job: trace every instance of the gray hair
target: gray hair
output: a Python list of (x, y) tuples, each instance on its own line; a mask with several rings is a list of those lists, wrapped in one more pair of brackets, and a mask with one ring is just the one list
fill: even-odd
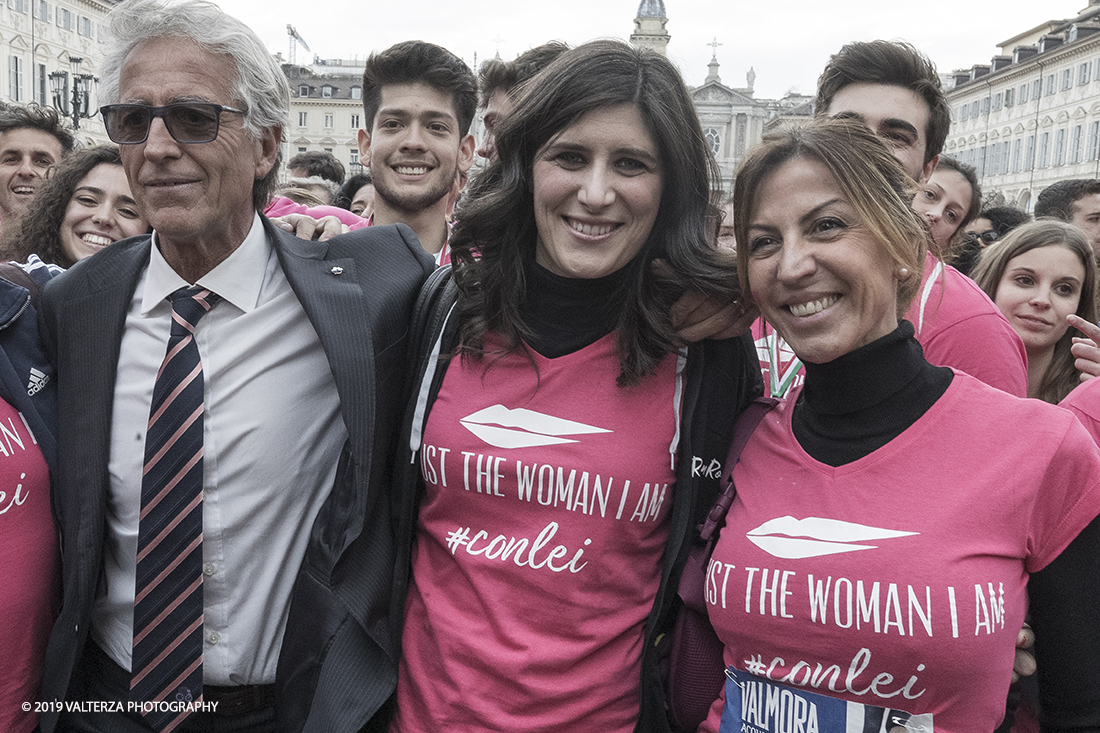
[(119, 103), (119, 78), (124, 61), (137, 46), (148, 40), (169, 36), (188, 38), (209, 52), (232, 56), (238, 75), (233, 84), (234, 98), (245, 106), (244, 128), (257, 138), (262, 130), (284, 127), (289, 115), (289, 84), (281, 69), (257, 35), (245, 24), (222, 11), (218, 6), (205, 0), (126, 0), (109, 13), (109, 31), (115, 41), (103, 62), (101, 92), (107, 103)]
[[(230, 55), (235, 65), (237, 78), (233, 80), (233, 97), (245, 108), (244, 129), (257, 140), (265, 129), (284, 129), (288, 119), (290, 88), (286, 77), (261, 40), (247, 25), (225, 13), (216, 5), (205, 0), (126, 0), (110, 11), (108, 30), (113, 40), (102, 66), (100, 93), (107, 104), (119, 103), (120, 77), (123, 64), (132, 51), (144, 42), (157, 38), (176, 37), (190, 39), (209, 53)], [(269, 175), (257, 180), (256, 205), (261, 210), (274, 183), (279, 164), (278, 158)]]

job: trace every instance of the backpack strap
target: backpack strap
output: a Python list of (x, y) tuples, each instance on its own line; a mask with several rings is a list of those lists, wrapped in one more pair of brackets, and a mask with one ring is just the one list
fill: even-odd
[[(412, 343), (418, 345), (425, 344), (425, 338), (432, 338), (436, 336), (450, 308), (456, 298), (457, 288), (454, 282), (451, 264), (446, 264), (435, 269), (424, 282), (418, 294), (412, 315), (413, 338)], [(441, 303), (445, 303), (444, 307), (436, 307)]]
[(728, 455), (724, 467), (724, 475), (721, 493), (712, 507), (700, 529), (700, 537), (706, 544), (711, 541), (720, 525), (724, 523), (725, 517), (736, 495), (736, 491), (733, 480), (733, 471), (745, 446), (760, 422), (773, 407), (779, 403), (778, 399), (770, 397), (758, 397), (746, 407), (736, 422)]
[(420, 381), (413, 385), (416, 392), (409, 437), (410, 461), (415, 462), (417, 452), (420, 448), (423, 427), (427, 414), (429, 398), (435, 383), (442, 376), (437, 374), (445, 327), (457, 300), (458, 290), (453, 278), (451, 265), (447, 264), (434, 271), (422, 286), (413, 309), (411, 350), (416, 368), (414, 374)]

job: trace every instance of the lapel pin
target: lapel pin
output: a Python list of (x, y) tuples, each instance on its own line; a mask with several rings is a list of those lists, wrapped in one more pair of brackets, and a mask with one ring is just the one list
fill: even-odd
[(339, 266), (333, 266), (330, 271), (333, 275), (340, 275), (344, 272), (344, 268)]

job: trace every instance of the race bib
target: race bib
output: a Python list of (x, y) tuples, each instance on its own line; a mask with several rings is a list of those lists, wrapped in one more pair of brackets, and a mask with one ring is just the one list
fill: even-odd
[(722, 715), (719, 733), (934, 733), (932, 714), (913, 715), (901, 710), (871, 706), (830, 697), (771, 681), (730, 667), (726, 672), (725, 707)]

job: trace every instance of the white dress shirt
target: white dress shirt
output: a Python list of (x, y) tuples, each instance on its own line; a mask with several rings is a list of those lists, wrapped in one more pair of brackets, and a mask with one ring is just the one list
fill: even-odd
[[(197, 325), (196, 337), (205, 379), (203, 543), (204, 681), (215, 686), (273, 683), (292, 589), (316, 515), (332, 488), (341, 449), (347, 439), (333, 376), (316, 332), (289, 285), (257, 215), (241, 247), (197, 282), (222, 297)], [(92, 638), (122, 667), (130, 670), (138, 529), (145, 436), (155, 378), (165, 354), (170, 331), (171, 307), (165, 296), (188, 284), (163, 260), (154, 232), (150, 263), (139, 281), (126, 318), (114, 394), (105, 557), (106, 592), (97, 599), (93, 612)]]

